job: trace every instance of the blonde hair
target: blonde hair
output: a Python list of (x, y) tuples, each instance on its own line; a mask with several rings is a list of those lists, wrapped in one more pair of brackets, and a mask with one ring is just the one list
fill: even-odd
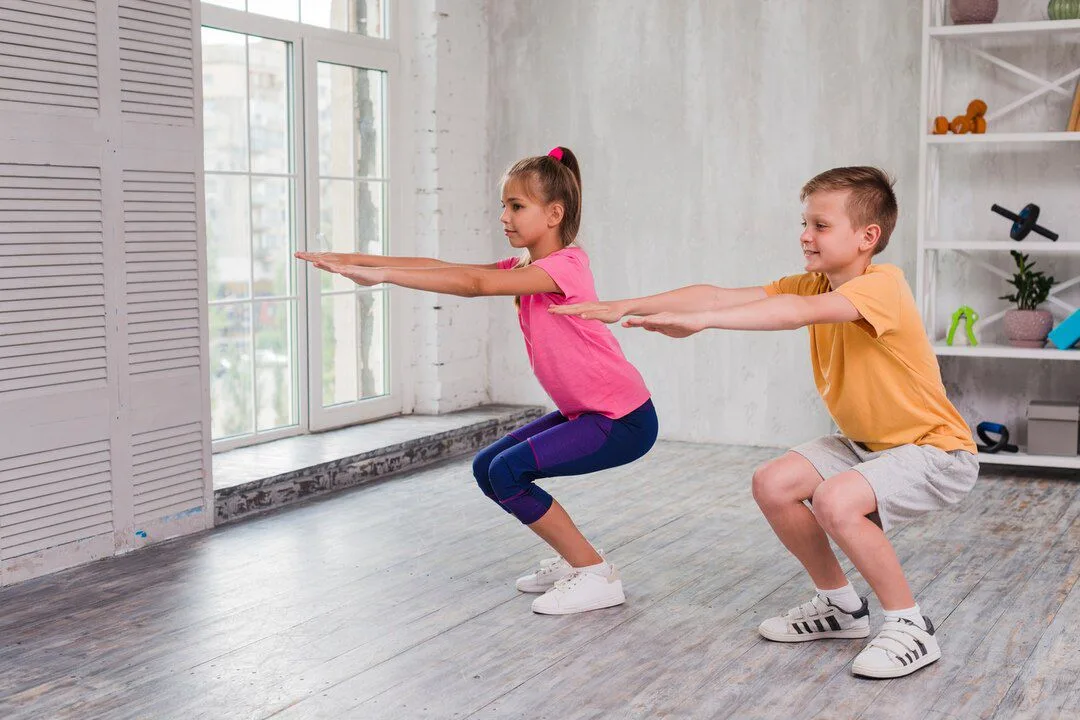
[(873, 252), (876, 256), (885, 249), (896, 224), (898, 213), (898, 203), (893, 189), (894, 181), (886, 172), (876, 167), (857, 166), (834, 168), (819, 174), (807, 182), (801, 189), (800, 200), (804, 202), (812, 194), (825, 191), (850, 191), (845, 208), (853, 227), (862, 227), (876, 223), (882, 231)]

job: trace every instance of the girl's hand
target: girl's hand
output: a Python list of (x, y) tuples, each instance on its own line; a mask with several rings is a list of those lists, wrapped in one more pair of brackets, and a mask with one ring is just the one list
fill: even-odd
[(548, 309), (551, 314), (577, 316), (583, 319), (593, 319), (609, 324), (618, 322), (625, 314), (616, 303), (589, 302), (563, 305), (552, 305)]
[(673, 338), (685, 338), (702, 330), (706, 327), (694, 314), (665, 312), (658, 314), (640, 317), (630, 317), (623, 323), (623, 327), (640, 327), (654, 332), (658, 332)]
[(297, 259), (314, 263), (319, 261), (347, 265), (353, 254), (328, 252), (323, 251), (319, 252), (298, 251), (293, 254)]
[(312, 261), (313, 266), (319, 269), (335, 273), (352, 280), (361, 286), (371, 286), (386, 282), (386, 268), (372, 268), (349, 265), (333, 262), (328, 262), (320, 259)]

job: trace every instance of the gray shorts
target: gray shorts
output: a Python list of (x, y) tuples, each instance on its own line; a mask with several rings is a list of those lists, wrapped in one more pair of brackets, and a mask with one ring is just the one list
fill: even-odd
[(869, 482), (876, 496), (880, 524), (886, 532), (897, 523), (912, 520), (927, 512), (956, 504), (972, 489), (979, 473), (979, 461), (975, 454), (962, 450), (947, 452), (929, 445), (904, 445), (874, 453), (839, 433), (815, 439), (791, 449), (810, 462), (825, 480), (848, 470), (856, 470)]

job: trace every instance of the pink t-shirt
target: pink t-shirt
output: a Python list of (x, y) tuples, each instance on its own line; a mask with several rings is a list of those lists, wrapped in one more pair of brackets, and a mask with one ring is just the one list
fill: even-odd
[[(617, 341), (607, 325), (595, 320), (584, 320), (578, 317), (553, 315), (548, 312), (549, 306), (598, 301), (587, 254), (577, 246), (560, 250), (532, 263), (549, 274), (562, 292), (534, 294), (521, 297), (519, 319), (532, 369), (540, 383), (561, 413), (572, 420), (585, 413), (597, 413), (613, 419), (621, 418), (644, 404), (651, 397), (639, 372), (624, 356)], [(498, 269), (511, 270), (517, 263), (516, 257), (498, 261)]]

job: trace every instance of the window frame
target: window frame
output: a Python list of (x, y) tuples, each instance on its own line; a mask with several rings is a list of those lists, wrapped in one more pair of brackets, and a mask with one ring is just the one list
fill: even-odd
[[(288, 43), (291, 97), (290, 136), (295, 178), (291, 228), (296, 249), (315, 247), (318, 228), (318, 202), (311, 195), (318, 192), (318, 157), (307, 158), (317, 142), (317, 85), (313, 85), (318, 62), (332, 62), (386, 72), (386, 121), (387, 253), (409, 255), (405, 188), (412, 172), (408, 160), (411, 141), (404, 66), (397, 29), (401, 27), (402, 3), (386, 0), (387, 38), (376, 38), (218, 6), (207, 2), (200, 3), (200, 26)], [(387, 395), (322, 409), (317, 375), (321, 372), (312, 353), (319, 338), (312, 335), (312, 324), (320, 328), (319, 285), (312, 281), (312, 269), (296, 268), (296, 351), (295, 378), (299, 406), (296, 425), (213, 441), (213, 453), (373, 420), (402, 413), (412, 400), (407, 392), (411, 375), (405, 328), (409, 328), (411, 311), (397, 291), (387, 290), (389, 359)], [(200, 52), (196, 77), (202, 77)]]

